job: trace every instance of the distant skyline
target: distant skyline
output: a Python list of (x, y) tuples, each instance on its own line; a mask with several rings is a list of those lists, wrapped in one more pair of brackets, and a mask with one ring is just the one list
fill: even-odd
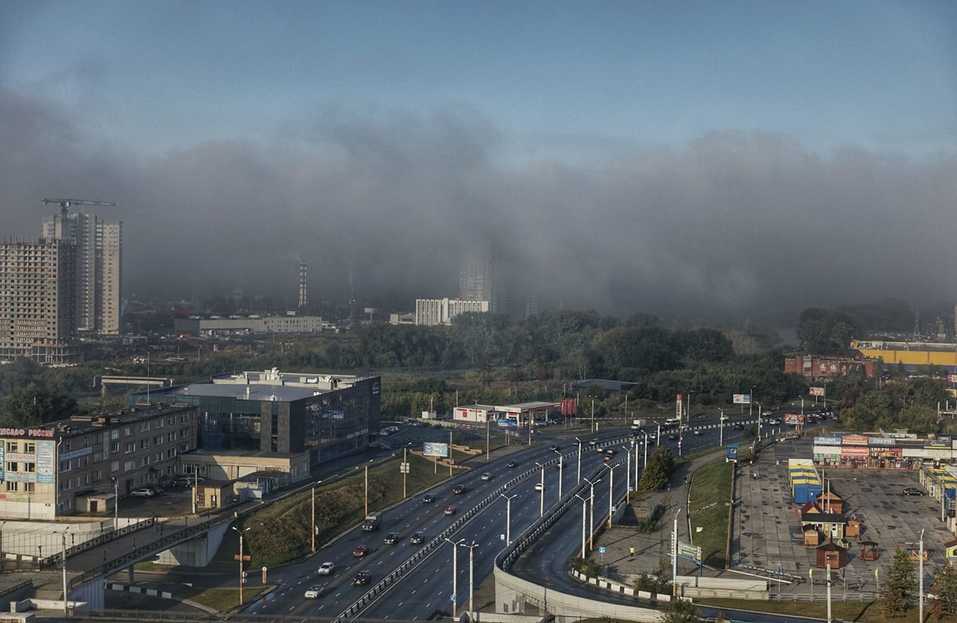
[(405, 2), (132, 2), (112, 0), (75, 2), (5, 2), (0, 5), (0, 86), (57, 102), (86, 131), (137, 152), (155, 154), (209, 140), (271, 140), (317, 114), (373, 116), (468, 108), (504, 134), (509, 148), (502, 156), (520, 159), (556, 155), (576, 161), (632, 148), (683, 144), (716, 129), (758, 130), (795, 136), (812, 149), (827, 150), (848, 145), (917, 156), (955, 147), (957, 130), (957, 2), (597, 2)]

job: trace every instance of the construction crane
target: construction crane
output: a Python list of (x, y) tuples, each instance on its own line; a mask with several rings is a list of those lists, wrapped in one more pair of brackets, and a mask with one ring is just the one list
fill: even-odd
[(114, 207), (118, 204), (111, 202), (68, 198), (55, 198), (53, 199), (45, 198), (41, 200), (45, 206), (53, 204), (60, 207), (61, 217), (65, 217), (69, 208), (77, 206), (83, 206)]

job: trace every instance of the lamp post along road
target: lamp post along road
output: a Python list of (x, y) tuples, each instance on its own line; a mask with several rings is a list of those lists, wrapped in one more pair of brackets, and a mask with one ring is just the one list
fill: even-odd
[(244, 534), (249, 531), (251, 527), (240, 529), (233, 525), (232, 528), (239, 536), (239, 602), (240, 608), (244, 603), (244, 586), (245, 582), (244, 571)]
[(576, 484), (580, 484), (581, 480), (581, 467), (582, 445), (582, 440), (576, 437), (575, 439), (578, 443), (577, 464), (576, 480)]
[(588, 501), (588, 497), (584, 497), (580, 494), (576, 494), (576, 497), (582, 501), (582, 514), (581, 537), (581, 557), (584, 561), (586, 554), (586, 506)]
[(69, 617), (68, 607), (69, 599), (67, 582), (66, 561), (66, 535), (70, 527), (66, 527), (61, 533), (62, 539), (61, 561), (62, 571), (63, 610), (64, 617)]
[(675, 597), (678, 595), (677, 577), (678, 525), (678, 518), (681, 512), (680, 507), (676, 512), (673, 520), (672, 543), (672, 596)]
[(630, 497), (632, 489), (631, 478), (631, 448), (625, 448), (626, 453), (627, 457), (626, 478), (626, 502), (630, 502)]
[(590, 484), (589, 507), (589, 551), (594, 550), (594, 502), (595, 498), (594, 493), (594, 485), (602, 481), (599, 479), (593, 481), (586, 478), (582, 478)]
[(454, 541), (448, 538), (444, 539), (453, 546), (453, 563), (452, 567), (453, 573), (452, 584), (451, 607), (452, 619), (456, 620), (457, 598), (457, 577), (458, 573), (457, 566), (457, 553), (459, 545), (465, 542), (465, 539)]
[(608, 467), (609, 473), (609, 505), (608, 528), (612, 527), (614, 505), (613, 490), (613, 470), (621, 466), (621, 464), (619, 463)]
[(312, 553), (316, 553), (316, 524), (315, 501), (316, 488), (314, 484), (311, 490), (311, 549)]
[(557, 450), (553, 451), (558, 455), (559, 459), (558, 467), (559, 471), (558, 488), (558, 498), (560, 502), (563, 494), (563, 456), (561, 452)]
[(479, 543), (473, 541), (466, 545), (463, 541), (460, 545), (469, 549), (469, 618), (474, 617), (475, 612), (474, 607), (474, 550), (479, 547)]
[(517, 496), (517, 494), (513, 494), (509, 496), (504, 495), (506, 494), (501, 494), (500, 497), (506, 500), (506, 544), (510, 545), (511, 541), (510, 534), (510, 512), (511, 500)]
[(919, 622), (924, 623), (924, 529), (921, 530), (919, 545), (919, 574)]
[(536, 465), (541, 468), (540, 485), (540, 517), (543, 517), (544, 513), (544, 506), (545, 484), (545, 467), (543, 464), (536, 462)]
[(826, 590), (827, 596), (826, 600), (827, 602), (826, 613), (827, 623), (832, 623), (831, 591), (831, 572), (830, 562), (829, 559), (826, 563)]

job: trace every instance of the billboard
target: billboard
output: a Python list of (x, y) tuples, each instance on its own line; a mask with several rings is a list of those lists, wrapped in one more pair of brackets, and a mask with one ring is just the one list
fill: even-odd
[(751, 394), (733, 394), (733, 404), (751, 404)]
[(784, 420), (785, 424), (794, 425), (796, 426), (805, 424), (806, 420), (806, 416), (798, 413), (786, 413), (784, 416)]
[(681, 418), (682, 420), (683, 414), (683, 396), (680, 392), (676, 396), (676, 416), (680, 422)]
[(831, 445), (840, 446), (842, 442), (841, 437), (822, 437), (818, 436), (820, 437), (815, 437), (813, 441), (814, 445)]
[(842, 445), (849, 446), (868, 446), (868, 437), (863, 435), (853, 434), (844, 435), (842, 439)]
[(809, 395), (817, 397), (825, 397), (825, 387), (809, 387)]
[(447, 443), (424, 442), (423, 447), (423, 452), (424, 456), (448, 458), (449, 454), (449, 447)]
[(896, 440), (892, 438), (886, 437), (871, 437), (869, 440), (869, 446), (895, 446)]
[(562, 416), (572, 416), (576, 415), (577, 409), (577, 404), (576, 399), (566, 398), (561, 400), (561, 409), (560, 411)]
[(952, 383), (957, 384), (957, 374), (948, 374), (948, 382)]
[(51, 484), (54, 482), (55, 464), (55, 441), (38, 441), (36, 451), (37, 460), (36, 471), (36, 482)]
[(700, 563), (702, 556), (702, 548), (699, 546), (695, 546), (691, 544), (679, 541), (677, 545), (677, 555), (680, 557), (689, 559)]
[(731, 462), (737, 460), (737, 456), (738, 444), (729, 444), (726, 448), (726, 462)]

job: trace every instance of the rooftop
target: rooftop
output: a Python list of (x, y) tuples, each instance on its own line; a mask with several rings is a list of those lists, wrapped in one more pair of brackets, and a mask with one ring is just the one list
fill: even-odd
[(197, 383), (168, 389), (164, 393), (168, 395), (231, 398), (239, 400), (290, 402), (326, 393), (331, 390), (317, 387), (311, 388), (256, 384), (204, 383)]

